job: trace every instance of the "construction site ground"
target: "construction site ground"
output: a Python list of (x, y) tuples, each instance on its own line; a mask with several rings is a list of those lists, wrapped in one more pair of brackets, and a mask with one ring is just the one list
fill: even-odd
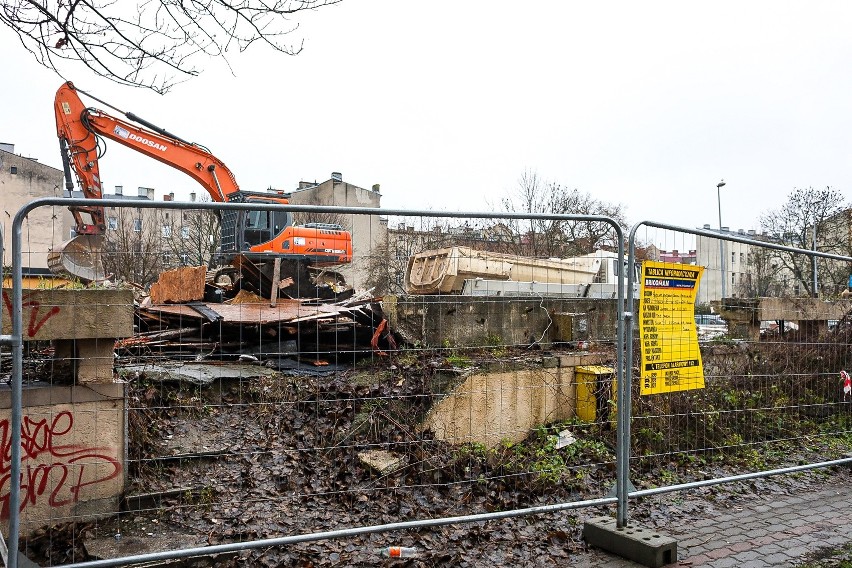
[[(25, 540), (28, 556), (44, 566), (86, 560), (398, 522), (514, 509), (605, 496), (614, 482), (610, 448), (591, 443), (574, 457), (582, 464), (548, 480), (530, 473), (529, 464), (519, 464), (523, 475), (507, 470), (506, 462), (476, 454), (477, 448), (449, 446), (415, 427), (431, 400), (428, 369), (436, 362), (427, 358), (420, 361), (350, 369), (346, 372), (276, 374), (215, 381), (205, 386), (145, 377), (145, 372), (134, 372), (128, 401), (130, 485), (121, 514), (107, 520), (48, 528)], [(631, 502), (631, 521), (663, 532), (680, 540), (679, 564), (686, 566), (791, 566), (849, 542), (845, 528), (850, 519), (852, 474), (844, 467), (699, 489)], [(190, 566), (523, 566), (634, 566), (630, 562), (590, 548), (582, 539), (583, 519), (614, 513), (614, 508), (605, 507), (458, 525), (254, 549), (185, 563)], [(363, 463), (358, 455), (369, 448), (389, 448), (404, 458), (405, 467), (381, 475)], [(417, 557), (400, 560), (383, 559), (376, 551), (391, 544), (418, 548)], [(705, 471), (679, 471), (683, 479), (717, 477), (743, 472), (721, 464)], [(659, 469), (633, 473), (637, 488), (659, 483)], [(539, 433), (530, 433), (530, 447), (541, 442)], [(804, 463), (821, 460), (802, 454)]]

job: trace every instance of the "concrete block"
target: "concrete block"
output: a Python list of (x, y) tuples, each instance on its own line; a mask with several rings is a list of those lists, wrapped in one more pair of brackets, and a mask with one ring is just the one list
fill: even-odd
[(382, 475), (389, 475), (399, 470), (407, 465), (407, 457), (383, 450), (368, 450), (359, 453), (358, 456), (361, 463), (375, 470)]
[[(71, 519), (86, 520), (113, 515), (118, 512), (118, 501), (124, 489), (127, 468), (125, 460), (124, 384), (106, 383), (91, 386), (29, 387), (24, 388), (24, 404), (21, 430), (22, 442), (22, 480), (21, 527), (24, 535), (40, 527)], [(10, 437), (11, 414), (8, 389), (0, 389), (0, 428)], [(0, 467), (4, 472), (10, 470), (9, 455), (0, 456)], [(0, 489), (6, 494), (9, 488), (4, 485)], [(0, 526), (0, 531), (9, 530), (4, 526)]]
[(114, 339), (84, 339), (68, 340), (60, 339), (54, 341), (56, 359), (71, 361), (71, 370), (73, 378), (76, 384), (98, 383), (112, 383), (114, 372)]
[[(121, 338), (132, 336), (134, 314), (132, 290), (112, 290), (100, 289), (68, 290), (55, 289), (51, 290), (25, 290), (22, 299), (23, 341), (65, 339)], [(11, 289), (2, 289), (4, 309), (11, 309)], [(11, 318), (3, 317), (3, 333), (11, 334)]]
[(677, 541), (656, 531), (645, 529), (634, 525), (618, 528), (616, 519), (608, 517), (599, 517), (585, 521), (583, 535), (585, 540), (591, 545), (651, 568), (656, 568), (677, 562)]

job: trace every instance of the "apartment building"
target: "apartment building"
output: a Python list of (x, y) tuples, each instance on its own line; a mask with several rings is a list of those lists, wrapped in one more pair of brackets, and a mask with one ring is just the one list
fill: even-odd
[[(12, 262), (11, 241), (12, 221), (22, 207), (35, 199), (51, 197), (62, 197), (64, 189), (64, 179), (62, 170), (41, 163), (37, 159), (16, 154), (14, 144), (0, 142), (0, 191), (2, 195), (2, 208), (3, 266), (8, 268)], [(49, 275), (47, 257), (50, 249), (68, 239), (73, 225), (73, 220), (67, 207), (42, 207), (34, 210), (28, 215), (22, 227), (23, 272), (26, 276), (36, 278)]]

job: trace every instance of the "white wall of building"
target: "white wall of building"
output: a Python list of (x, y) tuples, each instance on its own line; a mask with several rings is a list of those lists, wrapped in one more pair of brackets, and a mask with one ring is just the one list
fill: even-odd
[[(2, 195), (2, 226), (4, 241), (3, 266), (11, 266), (11, 231), (13, 218), (25, 204), (36, 199), (50, 197), (62, 197), (64, 189), (63, 174), (61, 170), (42, 164), (32, 159), (20, 156), (10, 151), (14, 146), (4, 144), (4, 149), (0, 149), (0, 195)], [(22, 232), (23, 246), (23, 265), (26, 273), (47, 274), (47, 256), (49, 250), (70, 238), (73, 221), (67, 207), (41, 207), (30, 213), (24, 223)]]

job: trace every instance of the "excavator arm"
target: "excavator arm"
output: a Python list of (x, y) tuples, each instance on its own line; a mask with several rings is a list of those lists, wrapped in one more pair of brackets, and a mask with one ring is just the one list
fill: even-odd
[[(103, 193), (98, 168), (98, 159), (101, 155), (97, 136), (114, 141), (181, 171), (194, 179), (204, 187), (215, 202), (226, 202), (228, 195), (239, 190), (235, 177), (225, 164), (200, 145), (188, 142), (131, 113), (118, 110), (127, 120), (115, 117), (101, 110), (85, 106), (79, 96), (79, 92), (70, 81), (58, 88), (54, 105), (58, 135), (63, 151), (63, 161), (73, 167), (85, 197), (100, 199)], [(91, 234), (78, 220), (78, 233)], [(100, 233), (104, 232), (102, 210), (99, 217)], [(142, 124), (144, 128), (130, 122)], [(71, 182), (66, 179), (66, 186)]]

